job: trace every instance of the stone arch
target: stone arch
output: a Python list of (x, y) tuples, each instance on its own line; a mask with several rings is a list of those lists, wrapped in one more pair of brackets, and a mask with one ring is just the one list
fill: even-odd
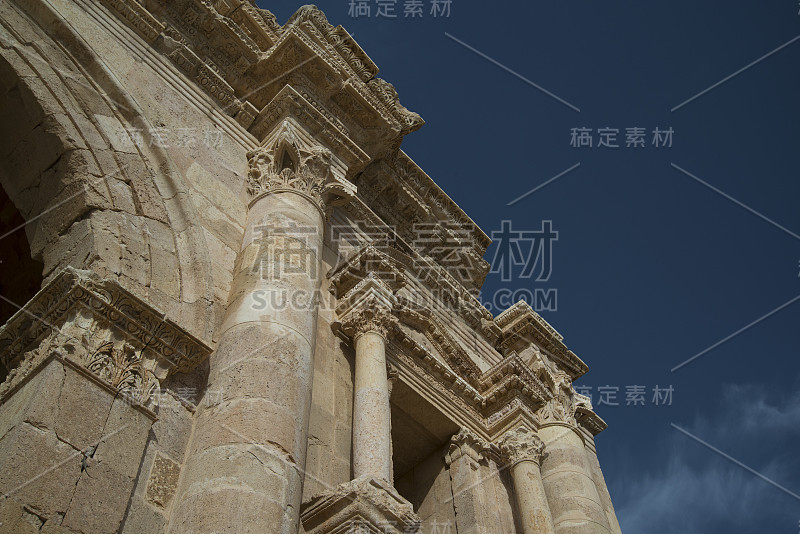
[[(182, 323), (190, 333), (210, 341), (214, 322), (211, 264), (205, 238), (182, 176), (166, 151), (145, 139), (137, 139), (137, 133), (154, 130), (133, 97), (85, 42), (45, 1), (31, 0), (20, 4), (4, 3), (0, 20), (0, 147), (0, 183), (24, 219), (32, 257), (42, 262), (45, 282), (67, 266), (90, 270), (119, 282), (125, 288)], [(187, 307), (197, 311), (187, 315)]]

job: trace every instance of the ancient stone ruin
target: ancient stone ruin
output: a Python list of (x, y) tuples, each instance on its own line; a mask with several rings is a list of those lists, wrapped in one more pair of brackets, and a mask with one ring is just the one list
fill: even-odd
[(0, 169), (7, 232), (14, 233), (16, 269), (0, 335), (0, 531), (16, 533), (145, 534), (304, 533), (620, 533), (593, 441), (606, 426), (571, 383), (588, 370), (553, 327), (522, 301), (495, 317), (476, 299), (489, 267), (483, 256), (491, 240), (399, 147), (404, 136), (423, 126), (422, 118), (402, 106), (394, 89), (344, 28), (332, 26), (315, 6), (303, 6), (284, 24), (246, 0), (7, 0), (0, 3)]

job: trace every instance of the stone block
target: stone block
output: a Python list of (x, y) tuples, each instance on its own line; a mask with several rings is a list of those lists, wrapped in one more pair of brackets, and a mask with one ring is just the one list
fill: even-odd
[(170, 503), (176, 491), (180, 474), (181, 466), (176, 462), (160, 454), (156, 454), (151, 469), (147, 484), (146, 497), (147, 501), (163, 509), (168, 509)]
[[(217, 236), (231, 249), (237, 249), (241, 242), (244, 229), (241, 225), (224, 213), (204, 196), (191, 189), (190, 194), (191, 201), (195, 206), (204, 226)], [(171, 201), (167, 201), (168, 206)]]
[[(287, 512), (283, 509), (283, 503), (276, 502), (263, 494), (241, 491), (234, 487), (212, 488), (205, 492), (186, 496), (183, 500), (180, 508), (175, 511), (171, 520), (176, 525), (192, 524), (195, 532), (222, 534), (276, 534), (280, 532), (294, 532), (286, 521)], [(286, 529), (282, 530), (282, 525), (288, 525)]]
[(24, 421), (40, 429), (54, 429), (56, 420), (57, 404), (64, 377), (64, 370), (62, 364), (54, 358), (38, 369), (27, 381), (0, 405), (0, 437), (16, 425)]
[(166, 518), (160, 513), (137, 498), (135, 498), (129, 509), (120, 534), (163, 534), (166, 527)]
[(151, 246), (149, 250), (150, 286), (155, 289), (174, 299), (180, 299), (180, 271), (177, 259), (174, 252), (170, 252), (156, 246)]
[(158, 419), (152, 426), (154, 441), (158, 449), (174, 460), (183, 461), (192, 431), (192, 413), (178, 402), (168, 402), (159, 407)]
[(43, 522), (41, 518), (27, 510), (19, 503), (11, 497), (0, 500), (0, 531), (15, 534), (39, 534)]
[(95, 462), (89, 462), (79, 480), (62, 525), (79, 531), (85, 534), (107, 534), (113, 532), (117, 532), (122, 522), (133, 489), (134, 479), (118, 472), (110, 462)]
[(102, 440), (98, 446), (94, 456), (95, 461), (107, 464), (120, 473), (131, 478), (135, 478), (139, 470), (149, 433), (153, 420), (150, 415), (126, 402), (122, 397), (115, 398), (104, 428)]
[(38, 429), (26, 423), (20, 423), (0, 439), (0, 449), (3, 453), (0, 457), (0, 492), (31, 508), (44, 517), (50, 517), (66, 512), (76, 485), (81, 473), (82, 455), (70, 445), (60, 441), (53, 432)]
[(58, 414), (55, 425), (57, 433), (60, 439), (70, 444), (77, 450), (85, 450), (89, 447), (97, 445), (104, 435), (104, 428), (114, 397), (111, 392), (83, 374), (68, 366), (65, 366), (65, 376), (58, 402)]

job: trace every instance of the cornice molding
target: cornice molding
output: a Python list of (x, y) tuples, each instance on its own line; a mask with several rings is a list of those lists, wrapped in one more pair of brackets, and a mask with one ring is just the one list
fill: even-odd
[(519, 301), (513, 306), (496, 317), (494, 322), (501, 330), (501, 334), (497, 344), (497, 348), (502, 354), (519, 347), (527, 346), (533, 343), (537, 344), (556, 365), (567, 373), (574, 380), (588, 372), (588, 366), (563, 344), (563, 337), (524, 301)]
[(576, 408), (575, 418), (578, 424), (590, 432), (593, 436), (597, 435), (608, 427), (607, 423), (592, 410), (590, 406), (581, 405), (579, 404)]
[[(440, 266), (459, 284), (473, 291), (480, 288), (489, 270), (489, 265), (483, 256), (491, 241), (488, 237), (446, 193), (403, 151), (397, 150), (389, 157), (370, 164), (354, 181), (359, 187), (359, 194), (369, 205), (374, 207), (382, 218), (395, 228), (398, 235), (407, 242), (412, 244), (419, 254), (435, 265)], [(437, 242), (418, 238), (419, 229), (425, 226), (435, 227), (438, 234)]]
[(282, 28), (270, 12), (256, 7), (246, 0), (103, 0), (103, 4), (156, 50), (171, 59), (179, 69), (202, 88), (245, 128), (250, 128), (258, 112), (288, 83), (307, 82), (305, 97), (330, 117), (339, 116), (332, 121), (342, 128), (344, 123), (349, 123), (349, 136), (365, 147), (371, 158), (378, 158), (399, 146), (403, 136), (421, 127), (424, 122), (419, 116), (402, 106), (392, 85), (376, 76), (379, 69), (343, 28), (332, 26), (322, 12), (313, 6), (302, 6)]

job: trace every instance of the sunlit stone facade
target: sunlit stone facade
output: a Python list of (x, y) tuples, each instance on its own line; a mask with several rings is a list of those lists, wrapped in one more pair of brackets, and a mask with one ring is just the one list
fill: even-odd
[(282, 27), (271, 13), (242, 0), (6, 0), (0, 4), (0, 183), (23, 221), (33, 269), (21, 271), (20, 287), (35, 287), (0, 332), (0, 520), (3, 532), (192, 534), (207, 533), (616, 533), (620, 530), (595, 452), (594, 437), (607, 426), (572, 385), (588, 368), (564, 343), (561, 335), (522, 301), (495, 317), (475, 298), (487, 273), (488, 236), (399, 148), (403, 137), (423, 125), (421, 118), (401, 105), (396, 92), (343, 27), (333, 27), (315, 6), (303, 6)]

